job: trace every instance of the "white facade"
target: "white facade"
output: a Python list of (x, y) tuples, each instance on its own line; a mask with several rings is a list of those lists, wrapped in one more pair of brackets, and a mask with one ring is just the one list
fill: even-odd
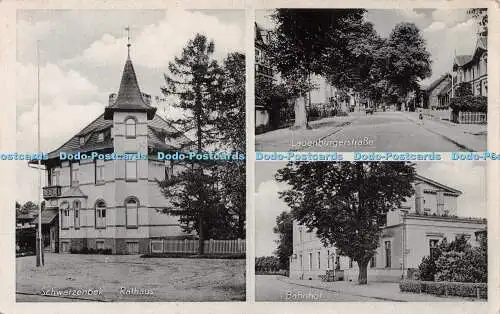
[[(387, 220), (386, 227), (382, 230), (379, 245), (375, 255), (368, 267), (368, 281), (397, 281), (403, 277), (408, 277), (409, 271), (417, 268), (423, 257), (428, 256), (432, 246), (446, 238), (450, 242), (459, 236), (465, 235), (472, 245), (479, 245), (475, 233), (486, 228), (486, 221), (482, 219), (464, 218), (457, 217), (458, 205), (457, 200), (461, 192), (450, 188), (428, 179), (419, 176), (415, 183), (415, 194), (411, 197), (398, 209), (387, 213)], [(329, 246), (325, 247), (314, 232), (308, 232), (306, 227), (294, 222), (293, 229), (293, 252), (290, 265), (290, 277), (297, 279), (317, 279), (321, 275), (325, 275), (327, 270), (336, 270), (343, 273), (344, 280), (356, 281), (359, 271), (357, 263), (345, 256), (341, 256), (335, 247)]]

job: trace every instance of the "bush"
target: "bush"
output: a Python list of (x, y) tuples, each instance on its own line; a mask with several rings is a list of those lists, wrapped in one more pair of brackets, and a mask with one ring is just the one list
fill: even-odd
[(423, 258), (421, 263), (418, 268), (418, 278), (419, 280), (428, 281), (434, 281), (434, 277), (437, 272), (435, 261), (435, 260), (430, 257), (431, 256), (427, 256)]
[(265, 272), (269, 272), (278, 271), (279, 269), (279, 261), (278, 257), (274, 256), (266, 256), (264, 257), (256, 257), (255, 260), (255, 271)]
[(436, 281), (467, 282), (474, 283), (483, 282), (483, 283), (487, 282), (487, 259), (486, 252), (480, 248), (468, 248), (463, 252), (459, 252), (453, 251), (445, 253), (437, 259), (436, 264), (437, 271), (436, 276)]
[[(432, 281), (436, 280), (436, 275), (442, 270), (443, 263), (437, 265), (437, 260), (444, 254), (450, 252), (454, 252), (456, 253), (465, 252), (472, 249), (469, 243), (468, 245), (468, 240), (463, 236), (462, 236), (449, 243), (446, 239), (445, 239), (439, 243), (438, 247), (434, 249), (434, 254), (431, 256), (427, 256), (423, 258), (418, 268), (419, 275), (418, 279), (424, 281)], [(443, 275), (445, 279), (449, 278)], [(455, 280), (460, 282), (461, 280)]]
[(483, 299), (487, 299), (487, 283), (474, 283), (452, 282), (435, 282), (411, 280), (404, 280), (399, 283), (400, 291), (404, 292), (419, 293), (426, 293), (440, 296), (444, 295), (448, 296), (471, 297), (477, 298), (479, 293), (479, 298)]
[(483, 96), (465, 96), (461, 97), (456, 97), (452, 98), (449, 105), (453, 113), (464, 112), (480, 112), (487, 113), (487, 97)]

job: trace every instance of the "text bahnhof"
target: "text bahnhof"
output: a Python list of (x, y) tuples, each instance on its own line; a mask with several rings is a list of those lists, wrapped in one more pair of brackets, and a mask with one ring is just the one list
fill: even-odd
[[(208, 152), (202, 153), (190, 152), (186, 153), (180, 152), (171, 153), (159, 152), (155, 155), (158, 160), (191, 160), (206, 161), (210, 160), (215, 161), (238, 161), (245, 160), (245, 154), (238, 152)], [(98, 152), (84, 153), (78, 152), (74, 153), (60, 152), (59, 155), (60, 160), (149, 160), (148, 155), (144, 153), (115, 153), (117, 152), (103, 154)], [(47, 160), (49, 157), (47, 153), (0, 153), (0, 160)]]

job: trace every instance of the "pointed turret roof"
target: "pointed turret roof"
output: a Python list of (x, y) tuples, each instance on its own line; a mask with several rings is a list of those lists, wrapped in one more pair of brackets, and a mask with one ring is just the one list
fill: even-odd
[(148, 120), (150, 120), (155, 116), (156, 108), (149, 106), (144, 101), (137, 80), (135, 72), (130, 56), (128, 55), (124, 68), (117, 98), (113, 104), (105, 108), (104, 119), (109, 120), (113, 119), (113, 113), (117, 111), (123, 111), (146, 112), (147, 114)]

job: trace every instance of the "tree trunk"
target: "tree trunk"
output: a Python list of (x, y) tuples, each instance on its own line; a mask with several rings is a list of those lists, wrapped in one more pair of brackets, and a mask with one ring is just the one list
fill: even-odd
[(357, 261), (358, 266), (359, 270), (358, 279), (358, 284), (361, 285), (366, 285), (367, 283), (367, 272), (368, 262), (366, 261), (361, 261), (363, 262)]
[(296, 99), (295, 100), (294, 108), (295, 114), (295, 121), (293, 126), (292, 129), (305, 129), (309, 128), (307, 116), (307, 98), (304, 94)]

